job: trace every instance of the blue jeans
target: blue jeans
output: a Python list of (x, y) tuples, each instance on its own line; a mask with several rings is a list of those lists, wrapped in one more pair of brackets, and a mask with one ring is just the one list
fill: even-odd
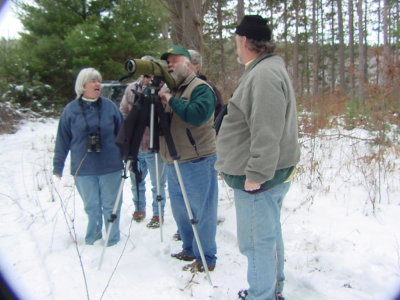
[[(200, 158), (192, 161), (179, 163), (179, 168), (181, 173), (184, 186), (186, 190), (193, 216), (198, 222), (195, 226), (198, 232), (203, 251), (208, 265), (215, 265), (216, 261), (216, 252), (217, 250), (215, 237), (216, 235), (218, 194), (217, 173), (214, 167), (216, 156), (204, 158)], [(167, 169), (168, 183), (172, 212), (182, 239), (183, 245), (183, 252), (191, 256), (196, 257), (196, 261), (201, 262), (201, 258), (196, 241), (194, 237), (193, 231), (185, 205), (183, 196), (179, 184), (174, 164), (168, 164)]]
[[(132, 194), (133, 198), (133, 202), (135, 206), (135, 211), (146, 211), (146, 192), (145, 179), (148, 173), (150, 173), (150, 177), (152, 188), (151, 188), (153, 200), (152, 205), (153, 212), (153, 216), (159, 216), (158, 204), (157, 197), (157, 183), (155, 159), (155, 153), (149, 152), (142, 152), (142, 151), (138, 153), (138, 168), (142, 175), (142, 180), (139, 184), (139, 198), (137, 191), (135, 175), (134, 173), (130, 172)], [(161, 208), (162, 210), (161, 215), (164, 215), (164, 209), (166, 201), (165, 197), (165, 193), (166, 177), (165, 165), (159, 156), (158, 160), (159, 172), (160, 194), (162, 198), (161, 203)]]
[(278, 185), (267, 191), (256, 194), (250, 194), (238, 189), (234, 189), (237, 223), (237, 232), (239, 248), (240, 252), (247, 257), (248, 263), (247, 278), (249, 285), (247, 300), (275, 300), (275, 292), (282, 292), (284, 279), (283, 267), (284, 265), (284, 251), (280, 219), (280, 212), (283, 200), (290, 186), (290, 182), (286, 182)]
[[(112, 213), (122, 178), (122, 171), (115, 172), (97, 176), (79, 176), (75, 177), (75, 184), (80, 195), (84, 203), (84, 207), (85, 211), (88, 216), (88, 222), (85, 240), (86, 244), (92, 245), (97, 240), (102, 238), (102, 230), (103, 218), (108, 231), (109, 219)], [(107, 247), (115, 244), (120, 240), (119, 221), (120, 212), (122, 201), (120, 200), (116, 214), (117, 214), (116, 220), (114, 220)]]

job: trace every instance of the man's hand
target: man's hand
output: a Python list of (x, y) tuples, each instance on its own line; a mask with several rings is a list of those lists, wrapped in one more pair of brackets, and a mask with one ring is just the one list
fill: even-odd
[(260, 188), (261, 184), (255, 183), (247, 179), (245, 180), (244, 189), (246, 191), (251, 191), (258, 190)]
[(169, 101), (172, 96), (172, 94), (168, 93), (160, 93), (159, 95), (161, 99), (161, 102), (165, 104), (168, 104)]

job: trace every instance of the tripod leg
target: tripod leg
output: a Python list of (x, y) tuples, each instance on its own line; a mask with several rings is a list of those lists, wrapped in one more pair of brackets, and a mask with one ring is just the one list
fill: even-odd
[(163, 199), (161, 194), (160, 181), (159, 162), (159, 155), (156, 151), (155, 155), (156, 183), (157, 195), (156, 200), (157, 198), (158, 210), (159, 214), (160, 232), (160, 237), (162, 243), (163, 241), (163, 221), (164, 215), (162, 212), (161, 206), (161, 202)]
[(161, 210), (161, 202), (163, 199), (161, 193), (160, 183), (159, 160), (159, 150), (158, 131), (156, 127), (156, 117), (155, 104), (157, 95), (152, 95), (150, 99), (151, 99), (150, 112), (150, 135), (149, 148), (155, 155), (155, 167), (157, 196), (156, 197), (158, 208), (159, 215), (160, 233), (160, 237), (162, 243), (163, 241), (163, 214)]
[(178, 161), (174, 159), (174, 165), (177, 176), (182, 193), (185, 205), (189, 218), (193, 231), (194, 235), (199, 251), (204, 269), (207, 276), (207, 278), (211, 286), (213, 286), (211, 279), (210, 272), (209, 272), (207, 263), (205, 258), (204, 253), (199, 236), (197, 230), (196, 226), (197, 221), (194, 219), (187, 195), (180, 170)]
[(108, 242), (113, 224), (115, 220), (117, 217), (116, 213), (118, 208), (119, 202), (121, 201), (121, 197), (125, 180), (127, 177), (126, 173), (127, 174), (129, 166), (129, 161), (125, 163), (125, 167), (122, 176), (121, 184), (120, 185), (116, 198), (112, 213), (109, 220), (109, 225), (106, 233), (106, 237), (99, 263), (98, 270), (102, 269), (101, 268), (103, 259)]
[(176, 150), (170, 130), (169, 125), (168, 119), (160, 100), (154, 102), (155, 104), (155, 112), (159, 118), (159, 122), (165, 141), (167, 145), (168, 151), (173, 160), (178, 180), (182, 193), (186, 208), (195, 238), (199, 251), (203, 265), (205, 271), (210, 285), (212, 285), (212, 283), (207, 263), (205, 258), (204, 253), (197, 230), (195, 225), (197, 221), (193, 219), (193, 214), (190, 206), (185, 187), (183, 181), (178, 162), (179, 157)]

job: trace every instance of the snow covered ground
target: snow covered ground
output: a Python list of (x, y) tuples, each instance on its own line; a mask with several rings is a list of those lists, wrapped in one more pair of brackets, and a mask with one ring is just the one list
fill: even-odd
[[(146, 203), (148, 218), (142, 223), (130, 222), (133, 209), (129, 179), (125, 182), (120, 226), (123, 240), (117, 245), (106, 249), (101, 269), (99, 263), (103, 247), (101, 242), (91, 246), (84, 245), (86, 219), (81, 200), (74, 188), (68, 169), (60, 182), (52, 177), (52, 154), (57, 123), (54, 119), (40, 122), (27, 121), (15, 135), (0, 135), (0, 265), (2, 273), (12, 280), (24, 299), (117, 299), (164, 300), (205, 299), (226, 300), (237, 299), (237, 291), (246, 287), (246, 261), (237, 248), (235, 212), (232, 193), (220, 180), (219, 203), (219, 215), (225, 219), (218, 227), (217, 235), (218, 251), (217, 268), (211, 273), (212, 287), (203, 274), (193, 275), (181, 270), (184, 263), (170, 257), (171, 252), (180, 251), (180, 243), (171, 239), (176, 229), (167, 199), (166, 219), (161, 243), (159, 230), (145, 228), (151, 214), (151, 202)], [(302, 160), (299, 166), (304, 172), (299, 172), (284, 202), (282, 216), (286, 255), (286, 283), (284, 293), (287, 300), (343, 300), (352, 299), (390, 300), (400, 288), (400, 167), (399, 155), (389, 151), (385, 155), (385, 164), (378, 165), (373, 159), (368, 163), (367, 155), (371, 150), (362, 140), (369, 137), (367, 131), (346, 132), (360, 138), (337, 137), (338, 131), (326, 131), (326, 137), (315, 139), (304, 137), (302, 141)], [(77, 237), (77, 245), (71, 238), (75, 233)], [(375, 211), (372, 205), (375, 198)]]

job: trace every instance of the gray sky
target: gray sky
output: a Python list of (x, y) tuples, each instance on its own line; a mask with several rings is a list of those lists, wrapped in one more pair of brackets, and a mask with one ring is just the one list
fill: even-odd
[(17, 18), (13, 11), (13, 4), (11, 0), (3, 0), (5, 1), (1, 1), (0, 22), (0, 38), (18, 38), (19, 36), (17, 32), (22, 31), (23, 27), (22, 25)]

